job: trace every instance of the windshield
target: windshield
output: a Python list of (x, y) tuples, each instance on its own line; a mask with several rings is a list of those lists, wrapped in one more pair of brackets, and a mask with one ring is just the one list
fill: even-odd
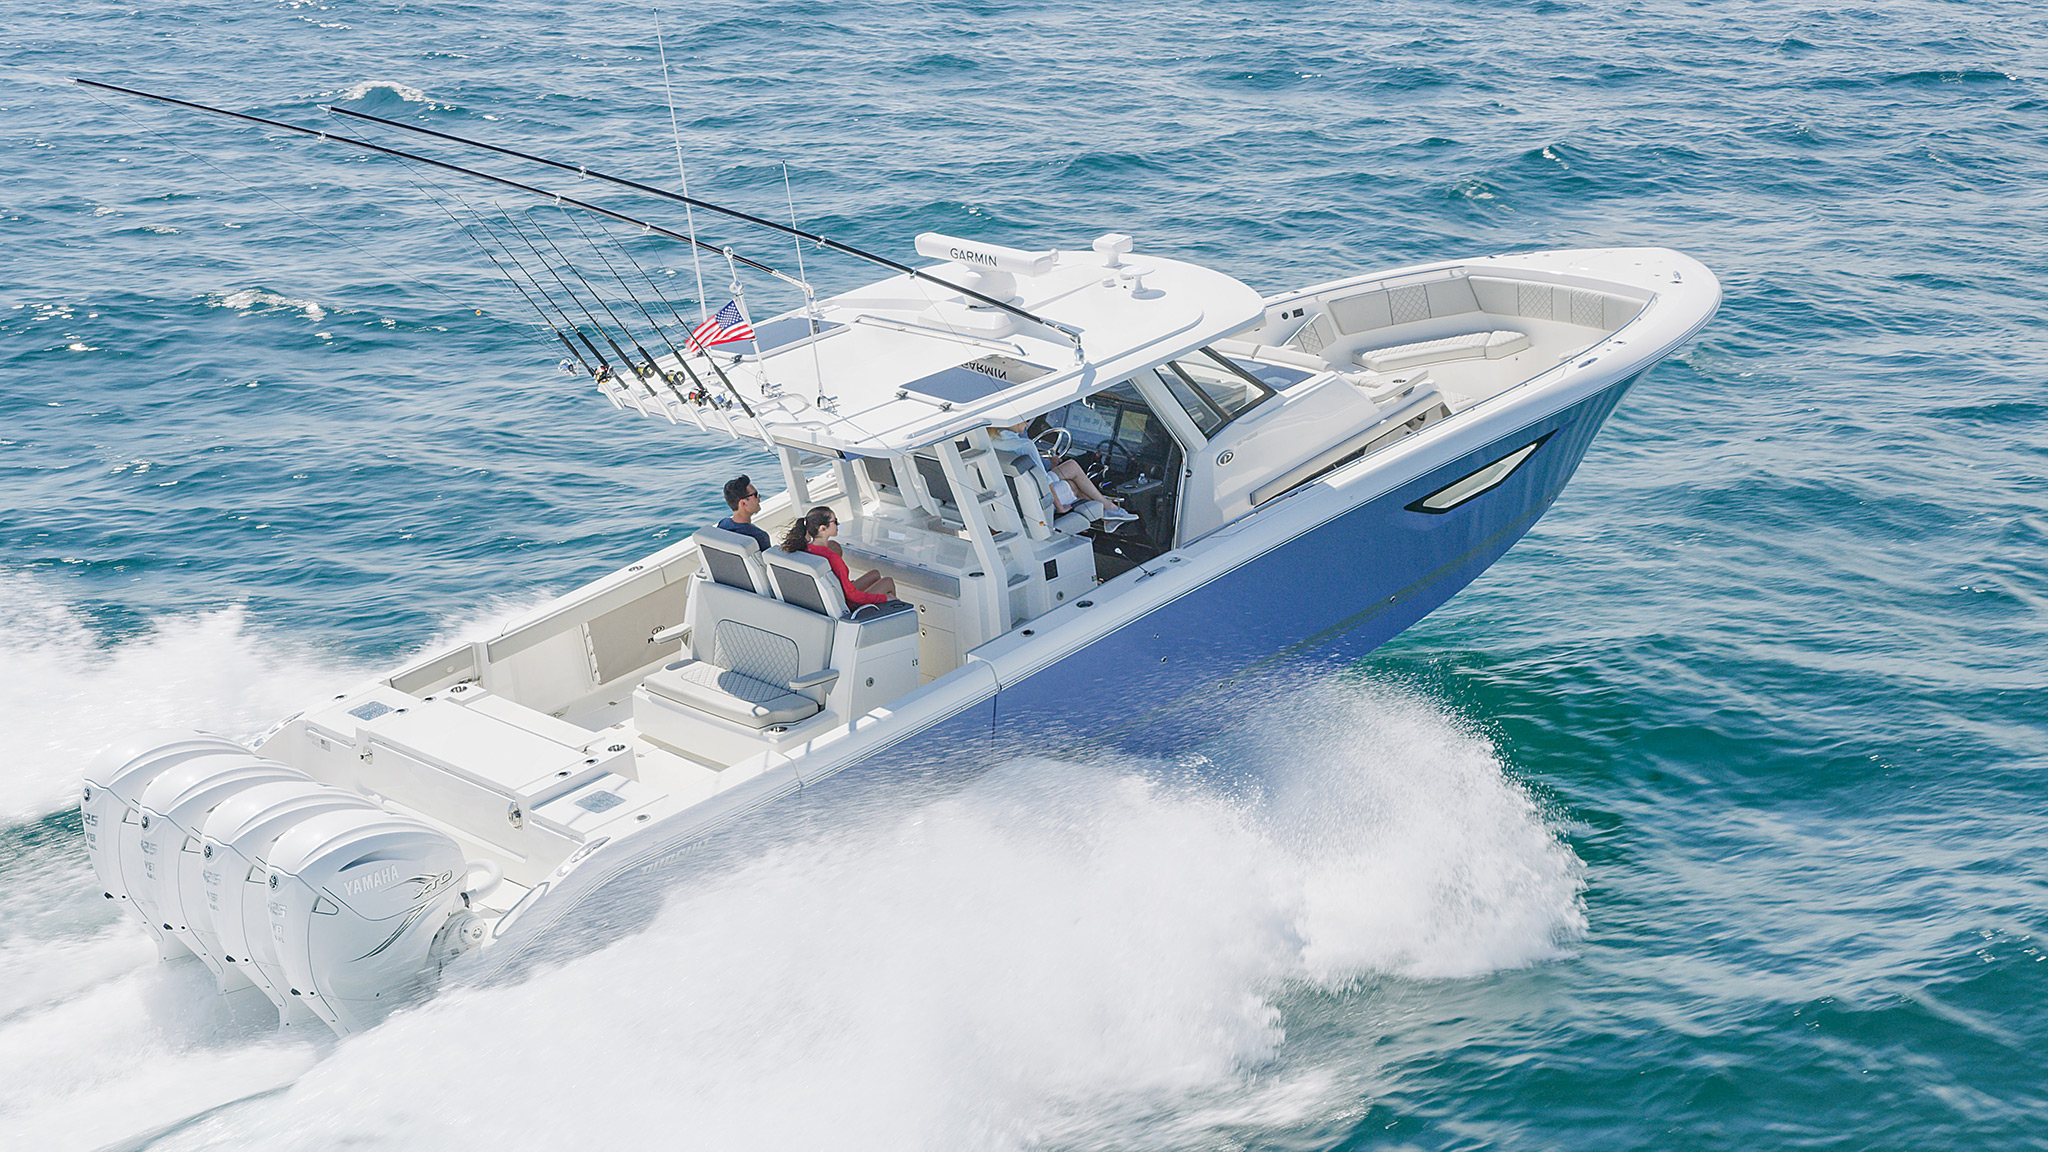
[(1179, 403), (1204, 437), (1210, 437), (1230, 422), (1274, 394), (1273, 389), (1259, 379), (1210, 349), (1204, 348), (1197, 353), (1149, 370)]

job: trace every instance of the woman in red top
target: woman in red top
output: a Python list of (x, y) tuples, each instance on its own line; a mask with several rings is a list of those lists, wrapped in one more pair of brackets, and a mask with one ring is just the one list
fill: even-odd
[(836, 549), (828, 546), (837, 533), (838, 521), (832, 508), (819, 505), (791, 525), (782, 542), (783, 550), (793, 553), (809, 552), (826, 559), (841, 585), (845, 600), (852, 607), (884, 603), (893, 598), (895, 587), (893, 579), (871, 570), (857, 580), (851, 578), (848, 567)]

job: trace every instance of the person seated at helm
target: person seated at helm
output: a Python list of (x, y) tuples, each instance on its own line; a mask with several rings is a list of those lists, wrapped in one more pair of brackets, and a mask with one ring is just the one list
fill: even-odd
[(1028, 434), (1029, 422), (1025, 421), (998, 430), (1016, 435), (1038, 455), (1041, 463), (1055, 480), (1051, 485), (1056, 514), (1064, 514), (1081, 501), (1092, 500), (1101, 504), (1104, 510), (1102, 519), (1109, 522), (1133, 521), (1139, 517), (1121, 507), (1121, 502), (1103, 493), (1086, 474), (1078, 462), (1062, 456), (1047, 460), (1036, 443)]
[(782, 542), (782, 548), (789, 553), (808, 553), (825, 558), (841, 585), (845, 600), (850, 607), (885, 603), (893, 598), (896, 589), (893, 580), (875, 571), (866, 572), (857, 580), (852, 578), (846, 562), (830, 545), (838, 532), (839, 521), (829, 506), (817, 506), (792, 524)]
[(772, 545), (771, 537), (762, 529), (751, 522), (761, 509), (761, 499), (758, 491), (745, 474), (724, 484), (723, 495), (733, 513), (716, 524), (719, 529), (749, 536), (755, 540), (760, 551), (766, 552)]

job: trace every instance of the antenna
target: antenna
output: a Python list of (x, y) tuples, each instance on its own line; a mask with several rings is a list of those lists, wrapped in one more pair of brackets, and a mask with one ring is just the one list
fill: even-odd
[[(680, 137), (680, 132), (658, 12), (655, 16), (658, 52), (661, 60), (665, 95), (670, 116), (679, 177), (684, 195), (688, 195), (687, 175)], [(700, 250), (693, 242), (691, 252), (701, 322), (708, 320), (708, 304), (705, 299)], [(694, 242), (695, 232), (692, 205), (687, 198), (684, 203), (687, 230)]]
[[(818, 390), (814, 405), (822, 410), (831, 411), (835, 401), (825, 392), (823, 363), (818, 351), (816, 338), (819, 334), (819, 317), (814, 293), (807, 288), (805, 292), (805, 320), (810, 329), (809, 335), (813, 338), (810, 343), (814, 374), (817, 378)], [(785, 193), (789, 211), (793, 246), (799, 269), (799, 278), (807, 280), (803, 274), (802, 240), (795, 235), (798, 229), (787, 163), (781, 164), (785, 187)]]

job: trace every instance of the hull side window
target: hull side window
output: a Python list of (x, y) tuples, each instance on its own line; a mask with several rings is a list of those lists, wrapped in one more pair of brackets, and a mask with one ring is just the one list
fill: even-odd
[(1553, 435), (1554, 430), (1493, 462), (1406, 506), (1409, 511), (1443, 514), (1489, 491), (1505, 481)]

